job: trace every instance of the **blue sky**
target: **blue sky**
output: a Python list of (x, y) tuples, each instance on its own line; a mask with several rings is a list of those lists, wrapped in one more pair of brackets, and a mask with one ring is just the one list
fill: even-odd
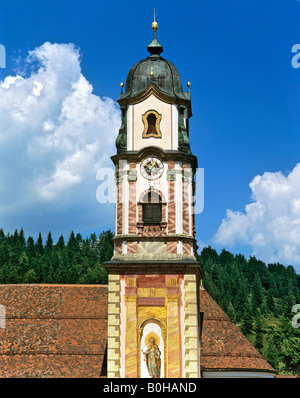
[(72, 229), (85, 235), (114, 227), (114, 205), (99, 205), (95, 193), (99, 182), (95, 179), (97, 168), (110, 165), (109, 157), (114, 153), (114, 139), (119, 127), (119, 109), (115, 102), (120, 92), (119, 84), (134, 63), (148, 56), (146, 47), (152, 39), (153, 7), (159, 24), (158, 39), (165, 49), (162, 55), (177, 65), (184, 89), (190, 78), (193, 116), (190, 120), (190, 135), (193, 153), (198, 157), (198, 166), (205, 169), (205, 205), (203, 213), (196, 216), (197, 239), (200, 246), (210, 244), (220, 251), (223, 247), (235, 253), (253, 254), (267, 262), (276, 261), (293, 265), (300, 271), (300, 165), (300, 70), (292, 67), (292, 46), (300, 42), (300, 2), (296, 0), (278, 1), (263, 0), (193, 1), (110, 1), (74, 0), (28, 1), (0, 0), (0, 43), (6, 47), (6, 68), (0, 70), (0, 224), (7, 233), (23, 227), (27, 236), (42, 232), (45, 237), (50, 229), (55, 237), (63, 233), (66, 237)]

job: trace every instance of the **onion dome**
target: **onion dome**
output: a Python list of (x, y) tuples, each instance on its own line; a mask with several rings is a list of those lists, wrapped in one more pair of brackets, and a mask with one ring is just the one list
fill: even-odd
[(126, 79), (125, 92), (121, 94), (118, 103), (126, 102), (132, 98), (138, 96), (142, 93), (152, 84), (164, 95), (173, 98), (172, 102), (176, 102), (177, 99), (182, 102), (190, 101), (190, 92), (183, 92), (182, 86), (179, 73), (173, 63), (165, 59), (159, 55), (163, 52), (163, 48), (157, 39), (156, 32), (158, 28), (158, 23), (154, 20), (152, 27), (154, 34), (153, 39), (147, 47), (150, 56), (138, 62), (130, 69)]

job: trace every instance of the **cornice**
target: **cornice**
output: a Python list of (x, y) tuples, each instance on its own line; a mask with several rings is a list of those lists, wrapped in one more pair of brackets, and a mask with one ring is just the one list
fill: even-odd
[(152, 82), (144, 91), (140, 93), (133, 97), (127, 97), (118, 99), (117, 101), (120, 105), (133, 105), (141, 102), (147, 99), (152, 94), (162, 101), (171, 104), (176, 104), (189, 105), (189, 117), (191, 117), (192, 116), (191, 111), (190, 100), (168, 95), (159, 90)]
[(135, 162), (136, 163), (141, 161), (144, 156), (148, 156), (149, 154), (153, 155), (157, 155), (164, 161), (184, 161), (190, 164), (194, 172), (198, 165), (197, 157), (195, 155), (174, 150), (163, 150), (162, 148), (154, 146), (149, 146), (137, 151), (125, 151), (118, 154), (112, 156), (111, 159), (116, 166), (120, 160), (125, 159), (131, 162)]
[[(159, 236), (151, 237), (151, 241), (166, 241), (181, 240), (187, 242), (196, 242), (196, 240), (194, 236), (188, 235), (172, 233), (167, 234), (162, 236)], [(113, 238), (113, 242), (117, 242), (126, 240), (127, 241), (148, 241), (149, 237), (145, 236), (141, 236), (136, 234), (124, 234), (120, 235), (115, 235)]]

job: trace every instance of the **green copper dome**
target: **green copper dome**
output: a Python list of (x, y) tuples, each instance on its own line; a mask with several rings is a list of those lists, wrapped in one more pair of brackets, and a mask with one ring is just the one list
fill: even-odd
[(150, 56), (136, 63), (130, 70), (127, 76), (125, 88), (125, 92), (120, 95), (119, 101), (126, 100), (137, 96), (148, 88), (152, 84), (164, 94), (170, 97), (176, 98), (181, 100), (190, 101), (190, 92), (184, 93), (182, 87), (179, 72), (173, 63), (161, 57), (159, 53), (163, 52), (163, 48), (156, 38), (156, 30), (155, 30), (152, 42), (147, 46)]
[(136, 63), (130, 70), (127, 76), (125, 88), (125, 93), (120, 95), (120, 99), (128, 99), (136, 96), (146, 90), (151, 83), (157, 87), (163, 94), (185, 100), (190, 100), (190, 93), (183, 93), (180, 77), (178, 71), (174, 65), (174, 64), (158, 55), (152, 55), (147, 58)]

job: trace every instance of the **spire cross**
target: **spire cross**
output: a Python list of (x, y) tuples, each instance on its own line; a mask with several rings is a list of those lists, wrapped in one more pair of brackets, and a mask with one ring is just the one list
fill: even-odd
[(152, 24), (152, 28), (154, 32), (154, 36), (156, 39), (156, 31), (158, 28), (158, 24), (155, 19), (155, 7), (154, 9), (154, 20)]
[(157, 40), (156, 36), (156, 32), (158, 29), (158, 24), (155, 19), (155, 7), (154, 9), (154, 20), (152, 23), (152, 29), (154, 32), (153, 40), (152, 41), (148, 47), (147, 45), (147, 48), (151, 55), (158, 54), (158, 55), (163, 51), (162, 47)]

